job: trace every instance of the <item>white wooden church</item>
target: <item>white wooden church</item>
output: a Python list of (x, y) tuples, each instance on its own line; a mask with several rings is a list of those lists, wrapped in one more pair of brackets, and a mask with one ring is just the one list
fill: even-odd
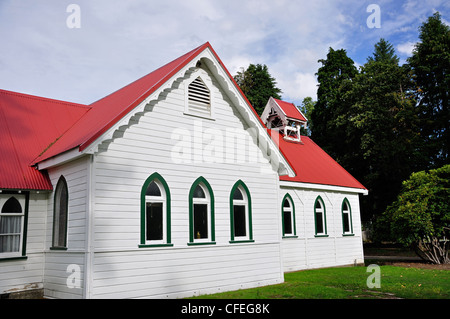
[(89, 106), (2, 90), (0, 96), (0, 298), (38, 291), (48, 298), (176, 298), (281, 283), (285, 272), (313, 268), (363, 263), (359, 199), (367, 190), (308, 137), (299, 135), (301, 126), (307, 125), (307, 119), (293, 104), (271, 98), (261, 118), (257, 115), (210, 44), (206, 43)]

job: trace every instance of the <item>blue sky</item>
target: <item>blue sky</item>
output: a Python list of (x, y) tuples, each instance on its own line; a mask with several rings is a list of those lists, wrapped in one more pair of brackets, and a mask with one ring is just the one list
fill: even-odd
[[(335, 1), (315, 0), (302, 1), (290, 0), (175, 0), (49, 0), (45, 1), (25, 0), (0, 0), (0, 89), (4, 89), (58, 99), (89, 104), (131, 82), (207, 41), (212, 45), (232, 75), (252, 63), (266, 64), (283, 92), (283, 99), (299, 105), (305, 96), (316, 98), (317, 84), (315, 74), (320, 66), (317, 60), (325, 58), (329, 48), (346, 50), (357, 66), (363, 65), (371, 54), (375, 43), (384, 38), (394, 45), (401, 62), (405, 62), (418, 38), (420, 25), (436, 11), (440, 12), (445, 23), (450, 24), (450, 2), (442, 0), (368, 0)], [(73, 12), (66, 10), (70, 4), (77, 4), (80, 9), (79, 28), (68, 28), (67, 20)], [(369, 5), (375, 5), (379, 8), (380, 28), (371, 28), (367, 23), (368, 18), (372, 21), (374, 11), (367, 11)]]

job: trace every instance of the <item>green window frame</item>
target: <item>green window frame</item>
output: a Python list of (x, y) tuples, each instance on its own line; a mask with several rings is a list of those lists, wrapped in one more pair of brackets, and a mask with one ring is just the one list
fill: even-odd
[(295, 207), (294, 202), (292, 198), (289, 193), (286, 193), (282, 200), (281, 205), (282, 228), (282, 234), (283, 238), (297, 238), (296, 230), (295, 211)]
[(323, 200), (321, 196), (317, 196), (317, 197), (314, 204), (314, 209), (315, 231), (315, 237), (328, 237), (327, 232), (326, 212), (326, 208)]
[(214, 194), (211, 186), (207, 180), (201, 176), (195, 180), (190, 189), (189, 196), (189, 239), (188, 246), (199, 245), (211, 245), (216, 244), (215, 239), (215, 203)]
[(65, 177), (61, 175), (59, 179), (55, 188), (54, 196), (53, 211), (53, 220), (52, 243), (51, 250), (67, 250), (67, 240), (68, 226), (69, 214), (68, 209), (69, 205), (69, 196), (68, 185)]
[(354, 236), (353, 230), (352, 219), (351, 205), (347, 198), (345, 198), (342, 202), (341, 208), (342, 218), (343, 232), (343, 236)]
[(230, 243), (235, 243), (254, 242), (252, 224), (252, 204), (250, 192), (245, 183), (241, 180), (238, 180), (233, 186), (230, 192), (229, 202), (230, 208)]
[[(154, 173), (148, 177), (142, 186), (140, 199), (141, 201), (141, 230), (139, 247), (142, 248), (150, 247), (173, 246), (171, 242), (171, 195), (169, 187), (165, 179), (158, 173)], [(155, 205), (159, 207), (158, 211), (161, 216), (155, 220), (159, 225), (155, 225), (161, 234), (161, 238), (151, 238), (150, 231), (150, 222), (148, 214), (152, 214), (152, 210)], [(156, 186), (156, 191), (159, 191), (159, 195), (154, 195), (150, 190)]]
[(29, 192), (20, 191), (12, 191), (4, 190), (0, 192), (0, 261), (4, 261), (20, 259), (26, 259), (27, 228), (28, 222)]

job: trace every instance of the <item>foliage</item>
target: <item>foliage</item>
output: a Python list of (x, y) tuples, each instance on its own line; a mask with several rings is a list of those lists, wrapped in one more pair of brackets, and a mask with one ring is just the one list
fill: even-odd
[[(450, 27), (442, 22), (440, 14), (436, 12), (423, 23), (419, 30), (419, 38), (412, 55), (404, 65), (400, 65), (393, 45), (383, 38), (375, 44), (372, 56), (368, 57), (366, 63), (358, 69), (344, 49), (335, 50), (330, 47), (325, 59), (318, 60), (321, 64), (316, 75), (318, 81), (317, 102), (308, 97), (304, 99), (300, 108), (308, 118), (308, 131), (301, 132), (308, 135), (332, 157), (369, 189), (369, 195), (361, 198), (362, 219), (366, 221), (374, 219), (383, 213), (390, 204), (395, 200), (401, 189), (402, 183), (413, 172), (439, 167), (449, 163), (450, 131), (449, 86), (450, 88)], [(251, 64), (248, 69), (237, 74), (234, 78), (260, 115), (270, 96), (280, 98), (281, 91), (275, 85), (275, 79), (270, 75), (266, 66)]]
[(266, 65), (256, 64), (250, 64), (247, 70), (237, 73), (234, 77), (234, 79), (258, 114), (261, 115), (270, 97), (281, 99), (281, 95), (282, 91), (276, 87), (276, 80), (270, 74)]
[(383, 38), (381, 38), (379, 42), (375, 45), (375, 50), (373, 56), (374, 57), (368, 57), (368, 62), (374, 61), (379, 62), (386, 62), (394, 64), (398, 64), (399, 63), (399, 59), (397, 55), (395, 54), (395, 50), (392, 44), (391, 44)]
[(420, 40), (416, 45), (412, 56), (408, 59), (409, 65), (411, 68), (416, 87), (415, 92), (419, 101), (419, 112), (421, 120), (421, 127), (427, 146), (426, 152), (432, 167), (439, 167), (449, 163), (450, 131), (449, 132), (450, 122), (449, 95), (448, 89), (450, 86), (450, 27), (441, 21), (441, 15), (436, 11), (420, 28), (420, 32), (419, 36)]
[(344, 160), (343, 164), (356, 169), (355, 174), (369, 190), (372, 196), (364, 199), (367, 205), (363, 208), (369, 209), (375, 216), (382, 213), (385, 209), (395, 198), (401, 187), (401, 183), (414, 171), (422, 168), (425, 162), (421, 152), (421, 137), (418, 133), (419, 129), (419, 123), (415, 108), (416, 101), (411, 91), (408, 69), (399, 65), (394, 51), (385, 51), (391, 45), (382, 39), (379, 43), (375, 45), (374, 57), (370, 58), (355, 77), (346, 96), (349, 105), (347, 109), (346, 120), (346, 136), (355, 152), (341, 155)]
[(339, 161), (340, 155), (345, 153), (348, 149), (342, 150), (343, 137), (345, 136), (345, 124), (341, 120), (346, 112), (346, 104), (343, 100), (344, 95), (348, 89), (350, 83), (357, 73), (353, 60), (348, 57), (344, 49), (336, 50), (330, 48), (326, 59), (318, 60), (322, 65), (319, 69), (317, 75), (319, 85), (317, 93), (317, 101), (311, 114), (309, 124), (311, 131), (311, 136), (315, 142), (327, 151), (331, 156)]
[(319, 60), (323, 65), (318, 72), (318, 100), (311, 115), (311, 137), (345, 168), (369, 189), (369, 196), (362, 198), (362, 211), (369, 216), (363, 216), (364, 220), (383, 212), (387, 205), (392, 202), (400, 189), (402, 181), (407, 178), (412, 171), (422, 169), (425, 162), (421, 150), (422, 140), (419, 134), (419, 124), (416, 109), (416, 102), (410, 77), (409, 69), (398, 64), (399, 60), (391, 44), (382, 38), (375, 46), (373, 56), (368, 58), (366, 64), (357, 70), (352, 60), (347, 57), (345, 50), (330, 50), (326, 60)]
[[(313, 97), (307, 97), (303, 99), (301, 106), (299, 106), (299, 108), (303, 114), (307, 119), (309, 119), (314, 109), (316, 102), (311, 98)], [(301, 130), (301, 134), (304, 135), (310, 136), (311, 135), (311, 131), (309, 127), (306, 128), (308, 129), (304, 129), (302, 125)]]
[(411, 246), (417, 251), (420, 256), (429, 260), (435, 263), (449, 263), (448, 250), (448, 238), (446, 235), (450, 229), (450, 165), (446, 165), (441, 168), (428, 171), (422, 171), (412, 174), (409, 179), (403, 183), (403, 188), (396, 201), (388, 207), (383, 217), (390, 227), (391, 236), (399, 242), (406, 246)]

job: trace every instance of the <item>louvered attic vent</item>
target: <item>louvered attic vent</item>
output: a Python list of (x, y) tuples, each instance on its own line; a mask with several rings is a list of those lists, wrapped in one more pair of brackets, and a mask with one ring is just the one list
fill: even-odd
[(189, 110), (195, 113), (209, 116), (211, 113), (211, 109), (210, 92), (209, 90), (200, 77), (199, 77), (189, 84), (188, 89), (188, 96)]

